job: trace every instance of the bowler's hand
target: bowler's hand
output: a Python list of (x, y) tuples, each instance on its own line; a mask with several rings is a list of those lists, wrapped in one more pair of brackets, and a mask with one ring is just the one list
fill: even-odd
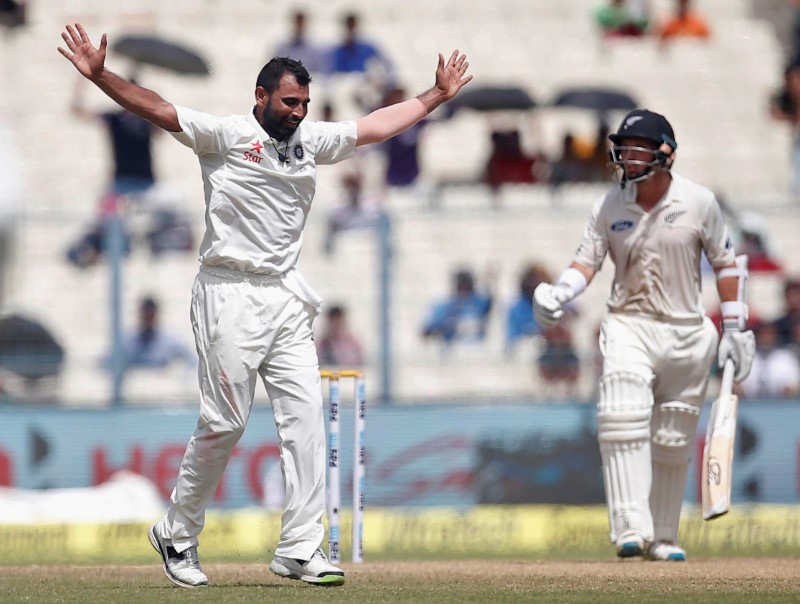
[(571, 288), (564, 284), (558, 284), (554, 285), (547, 283), (541, 283), (535, 288), (533, 297), (534, 317), (537, 323), (541, 326), (547, 328), (555, 326), (564, 314), (563, 305), (574, 298), (574, 294)]
[(103, 71), (106, 54), (107, 40), (106, 34), (102, 35), (99, 48), (95, 48), (90, 41), (88, 35), (80, 24), (76, 23), (74, 28), (70, 25), (66, 25), (66, 32), (62, 32), (61, 36), (65, 42), (69, 50), (59, 47), (58, 51), (71, 62), (83, 76), (91, 80), (99, 76)]
[(459, 50), (455, 50), (445, 65), (443, 54), (439, 54), (438, 66), (436, 72), (436, 79), (435, 88), (444, 96), (445, 100), (449, 100), (455, 96), (462, 87), (472, 80), (473, 75), (464, 76), (469, 65), (465, 54), (459, 54)]

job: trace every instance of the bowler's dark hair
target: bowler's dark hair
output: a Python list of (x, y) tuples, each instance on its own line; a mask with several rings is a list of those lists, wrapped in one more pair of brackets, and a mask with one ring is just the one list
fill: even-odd
[(308, 86), (312, 78), (301, 62), (296, 60), (285, 57), (277, 57), (270, 60), (261, 70), (257, 78), (256, 87), (261, 86), (269, 93), (274, 92), (278, 87), (280, 81), (284, 74), (290, 74), (294, 76), (300, 86)]

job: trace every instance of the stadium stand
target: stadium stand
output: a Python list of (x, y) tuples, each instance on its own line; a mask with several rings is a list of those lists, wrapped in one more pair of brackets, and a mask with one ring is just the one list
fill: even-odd
[[(460, 112), (449, 118), (439, 114), (423, 135), (421, 188), (388, 192), (385, 205), (393, 220), (392, 307), (394, 394), (399, 401), (476, 396), (546, 398), (534, 374), (530, 353), (511, 358), (504, 354), (502, 314), (514, 293), (519, 269), (534, 257), (556, 270), (569, 261), (590, 207), (606, 186), (574, 184), (554, 191), (544, 185), (503, 187), (496, 198), (478, 182), (487, 156), (490, 131), (499, 124), (521, 125), (527, 144), (552, 157), (557, 154), (565, 130), (592, 136), (596, 121), (592, 112), (547, 106), (558, 90), (575, 85), (602, 85), (627, 89), (644, 105), (669, 115), (681, 142), (677, 170), (722, 193), (734, 208), (761, 211), (791, 273), (800, 271), (792, 246), (798, 223), (797, 203), (790, 194), (790, 132), (769, 119), (766, 100), (782, 79), (783, 49), (770, 22), (753, 18), (748, 0), (698, 0), (695, 5), (708, 17), (714, 32), (709, 44), (675, 43), (665, 50), (651, 39), (602, 41), (591, 20), (594, 3), (587, 0), (505, 0), (482, 2), (374, 0), (358, 4), (364, 34), (378, 41), (396, 65), (399, 79), (411, 93), (430, 87), (436, 54), (458, 48), (468, 53), (476, 83), (522, 86), (540, 105), (526, 114)], [(212, 64), (211, 78), (180, 77), (144, 67), (138, 78), (173, 102), (220, 114), (243, 112), (249, 108), (254, 79), (274, 43), (282, 39), (290, 8), (267, 3), (130, 0), (123, 5), (95, 0), (79, 0), (55, 8), (46, 2), (32, 2), (28, 26), (0, 37), (0, 77), (9, 93), (0, 95), (0, 117), (9, 124), (22, 151), (26, 189), (7, 308), (21, 308), (48, 319), (68, 351), (61, 387), (65, 404), (102, 406), (108, 399), (109, 381), (97, 362), (107, 348), (109, 281), (104, 265), (81, 271), (65, 263), (64, 250), (93, 216), (106, 179), (107, 147), (101, 131), (71, 119), (68, 104), (77, 75), (55, 50), (63, 24), (81, 20), (96, 39), (105, 30), (112, 41), (124, 32), (153, 31), (198, 49)], [(376, 393), (379, 343), (379, 249), (374, 232), (353, 232), (342, 235), (333, 258), (321, 253), (326, 217), (338, 197), (339, 167), (320, 170), (317, 199), (309, 223), (300, 268), (324, 298), (347, 305), (353, 327), (367, 347), (370, 394)], [(444, 294), (451, 270), (464, 264), (497, 271), (497, 303), (484, 347), (443, 357), (439, 349), (422, 342), (418, 334), (428, 303)], [(153, 257), (139, 246), (124, 263), (123, 317), (130, 318), (141, 294), (152, 293), (161, 299), (164, 322), (191, 342), (187, 305), (197, 264), (193, 254)], [(180, 193), (178, 203), (192, 218), (196, 234), (202, 229), (202, 190), (197, 165), (190, 152), (165, 135), (156, 142), (155, 157), (159, 180)], [(579, 304), (581, 313), (574, 327), (580, 355), (587, 361), (579, 392), (591, 396), (593, 335), (608, 288), (608, 267)], [(128, 399), (154, 402), (194, 400), (196, 387), (182, 376), (170, 375), (127, 382)], [(312, 84), (313, 118), (325, 99), (333, 102), (338, 120), (363, 114), (354, 96), (364, 84), (351, 77)], [(354, 4), (343, 0), (314, 3), (311, 29), (321, 43), (332, 43), (338, 35), (338, 16)], [(753, 302), (763, 317), (778, 312), (780, 295), (775, 283), (754, 279)], [(108, 65), (125, 76), (134, 72), (130, 63), (110, 52)], [(672, 3), (662, 0), (652, 2), (653, 14), (665, 14)], [(90, 98), (100, 108), (108, 103), (99, 92)], [(713, 305), (713, 283), (704, 289)], [(615, 126), (619, 112), (608, 117)]]

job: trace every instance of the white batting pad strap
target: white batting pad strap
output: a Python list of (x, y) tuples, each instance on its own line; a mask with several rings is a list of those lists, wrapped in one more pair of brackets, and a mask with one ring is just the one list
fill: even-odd
[[(727, 267), (721, 269), (717, 274), (717, 279), (721, 279), (725, 278), (736, 277), (738, 278), (742, 276), (742, 271), (737, 267)], [(744, 276), (747, 276), (746, 270)]]
[(720, 304), (720, 310), (723, 318), (738, 318), (742, 317), (746, 318), (749, 316), (748, 307), (746, 303), (739, 301), (725, 301)]
[(700, 413), (700, 408), (681, 401), (672, 401), (655, 406), (653, 411), (652, 480), (650, 503), (654, 527), (655, 540), (677, 543), (680, 518), (693, 442)]
[(573, 291), (573, 297), (577, 296), (585, 290), (588, 284), (587, 280), (582, 272), (572, 267), (569, 267), (562, 272), (557, 281), (557, 283), (566, 285)]

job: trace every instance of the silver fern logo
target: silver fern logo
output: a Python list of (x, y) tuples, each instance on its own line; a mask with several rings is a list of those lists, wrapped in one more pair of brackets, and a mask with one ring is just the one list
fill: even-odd
[(664, 222), (668, 224), (673, 224), (678, 217), (686, 213), (686, 210), (682, 210), (678, 211), (674, 211), (666, 214), (664, 218)]

